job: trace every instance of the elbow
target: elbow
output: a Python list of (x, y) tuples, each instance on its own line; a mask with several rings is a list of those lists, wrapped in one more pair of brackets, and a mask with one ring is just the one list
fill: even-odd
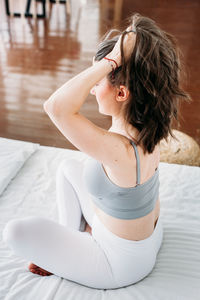
[(46, 113), (50, 116), (54, 117), (59, 118), (63, 116), (63, 113), (66, 117), (68, 115), (72, 115), (76, 113), (69, 111), (68, 110), (66, 107), (64, 107), (57, 102), (55, 98), (49, 98), (48, 100), (43, 103), (43, 108)]
[(47, 111), (47, 102), (44, 102), (43, 105), (43, 109), (46, 113)]
[(48, 100), (44, 102), (43, 107), (44, 110), (47, 115), (51, 118), (56, 119), (54, 120), (59, 119), (62, 114), (62, 113), (58, 107), (57, 103), (51, 99), (48, 99)]
[(43, 103), (43, 107), (44, 111), (48, 114), (52, 114), (54, 109), (53, 108), (53, 104), (51, 100), (51, 102), (48, 100)]

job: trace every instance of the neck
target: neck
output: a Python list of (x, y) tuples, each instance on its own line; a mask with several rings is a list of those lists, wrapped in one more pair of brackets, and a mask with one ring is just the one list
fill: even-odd
[(130, 134), (136, 142), (138, 139), (138, 133), (139, 133), (137, 129), (131, 125), (129, 125), (127, 126), (128, 133), (127, 130), (126, 132), (124, 120), (114, 117), (112, 117), (112, 125), (109, 130), (109, 131), (113, 132), (118, 133), (127, 137), (130, 139), (128, 132), (129, 132)]

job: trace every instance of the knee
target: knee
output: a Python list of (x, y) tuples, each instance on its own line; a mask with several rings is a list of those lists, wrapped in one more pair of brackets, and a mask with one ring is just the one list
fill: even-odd
[(5, 226), (3, 230), (2, 236), (3, 240), (6, 244), (11, 245), (17, 241), (22, 236), (23, 226), (24, 226), (22, 221), (18, 219), (14, 219), (14, 220), (9, 221)]
[(30, 239), (30, 235), (37, 235), (40, 229), (41, 223), (41, 217), (29, 216), (23, 218), (10, 220), (5, 226), (2, 233), (2, 238), (5, 243), (11, 248), (16, 249), (20, 247), (20, 245), (24, 245), (24, 243), (27, 243)]
[(66, 159), (62, 161), (61, 162), (58, 167), (57, 172), (57, 174), (62, 173), (66, 176), (74, 173), (75, 172), (80, 171), (81, 162), (75, 159)]

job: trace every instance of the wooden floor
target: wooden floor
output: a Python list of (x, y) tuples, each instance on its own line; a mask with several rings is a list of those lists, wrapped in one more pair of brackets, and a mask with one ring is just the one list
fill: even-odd
[[(154, 19), (165, 30), (175, 35), (183, 52), (188, 79), (185, 88), (194, 101), (190, 104), (184, 103), (181, 107), (182, 118), (178, 129), (193, 137), (200, 144), (200, 61), (199, 57), (200, 41), (200, 0), (108, 0), (71, 0), (71, 8), (70, 15), (66, 14), (65, 4), (52, 4), (47, 19), (14, 18), (6, 16), (4, 1), (0, 1), (0, 136), (8, 138), (34, 142), (43, 145), (72, 149), (76, 149), (58, 130), (43, 110), (43, 104), (53, 92), (69, 79), (91, 65), (93, 56), (100, 39), (105, 32), (112, 27), (117, 28), (124, 28), (125, 20), (131, 13), (136, 12)], [(89, 95), (81, 110), (85, 116), (99, 126), (108, 129), (111, 124), (111, 118), (98, 112), (98, 107), (95, 97)], [(14, 11), (20, 11), (19, 2), (24, 8), (26, 1), (11, 1), (15, 4)], [(41, 3), (37, 2), (38, 13), (41, 11)], [(31, 7), (32, 12), (35, 7)]]

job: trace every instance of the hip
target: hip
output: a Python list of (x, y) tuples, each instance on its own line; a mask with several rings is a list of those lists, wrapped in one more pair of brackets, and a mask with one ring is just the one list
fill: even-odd
[(152, 270), (156, 262), (156, 258), (159, 251), (161, 247), (163, 238), (163, 227), (161, 217), (159, 216), (154, 230), (152, 234), (147, 238), (143, 240), (137, 241), (129, 240), (122, 238), (108, 230), (95, 213), (93, 218), (92, 229), (92, 235), (95, 240), (103, 250), (105, 252), (113, 273), (113, 275), (116, 281), (121, 287), (127, 285), (132, 284), (142, 279), (148, 275)]

